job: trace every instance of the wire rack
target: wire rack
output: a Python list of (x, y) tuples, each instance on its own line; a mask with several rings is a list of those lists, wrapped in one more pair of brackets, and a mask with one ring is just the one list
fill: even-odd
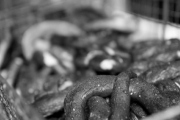
[(178, 25), (180, 24), (180, 0), (130, 0), (130, 3), (132, 12), (137, 14), (152, 18), (159, 20), (161, 20), (163, 22)]
[[(105, 1), (103, 0), (42, 0), (0, 0), (0, 42), (6, 35), (7, 29), (9, 29), (9, 26), (13, 25), (15, 29), (15, 33), (14, 34), (18, 36), (21, 36), (26, 29), (31, 25), (39, 21), (40, 18), (48, 11), (48, 12), (53, 9), (59, 9), (61, 7), (59, 6), (54, 8), (54, 5), (59, 5), (63, 2), (72, 3), (74, 7), (74, 2), (75, 4), (81, 6), (83, 2), (83, 4), (90, 4), (95, 5), (99, 1)], [(144, 16), (158, 20), (163, 21), (164, 25), (168, 24), (179, 25), (180, 23), (180, 0), (129, 0), (130, 6), (132, 12), (138, 15)], [(61, 6), (62, 7), (64, 7), (64, 3), (63, 4), (63, 6)], [(54, 3), (56, 4), (51, 4)]]

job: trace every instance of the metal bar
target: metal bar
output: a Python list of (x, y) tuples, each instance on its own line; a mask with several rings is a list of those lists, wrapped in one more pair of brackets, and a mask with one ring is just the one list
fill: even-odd
[(179, 0), (175, 1), (177, 2), (176, 5), (176, 21), (174, 21), (178, 24), (180, 24), (180, 16), (179, 13), (180, 15), (180, 10), (179, 5), (180, 7), (180, 1)]
[(176, 23), (176, 16), (175, 11), (176, 13), (176, 9), (175, 6), (176, 8), (175, 1), (173, 0), (172, 2), (172, 6), (173, 6), (172, 10), (173, 14), (172, 12), (173, 18), (173, 22)]
[(166, 26), (168, 21), (169, 15), (169, 0), (163, 0), (163, 30), (162, 37), (163, 41), (165, 38)]
[[(151, 16), (152, 18), (156, 18), (156, 13), (158, 12), (155, 10), (156, 9), (156, 1), (153, 0), (151, 1), (150, 6), (151, 7), (151, 11), (152, 11)], [(155, 9), (154, 8), (155, 8)]]

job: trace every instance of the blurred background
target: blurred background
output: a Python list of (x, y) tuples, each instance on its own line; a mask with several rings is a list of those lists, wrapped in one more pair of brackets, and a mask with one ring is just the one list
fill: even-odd
[[(62, 100), (64, 99), (67, 92), (65, 90), (84, 77), (102, 74), (115, 75), (129, 67), (132, 62), (136, 59), (136, 52), (133, 51), (132, 46), (139, 41), (152, 41), (150, 40), (163, 41), (173, 39), (172, 44), (177, 47), (175, 44), (180, 37), (180, 0), (0, 0), (0, 75), (7, 80), (10, 86), (14, 88), (17, 93), (27, 102), (39, 105), (42, 99), (38, 103), (38, 98), (49, 93), (64, 92)], [(175, 59), (179, 59), (180, 54), (179, 47), (176, 51), (170, 52), (162, 51), (168, 55), (157, 57), (158, 60), (168, 62)], [(47, 117), (63, 108), (63, 102), (65, 101), (62, 101), (59, 108), (48, 112), (40, 110), (43, 116)], [(145, 55), (151, 53), (155, 53), (157, 50), (152, 47)], [(146, 43), (157, 47), (156, 43), (161, 46), (157, 41), (153, 43)], [(162, 46), (168, 45), (172, 43), (166, 44), (162, 42)], [(139, 53), (139, 57), (142, 50), (140, 48)], [(169, 55), (173, 59), (168, 59)], [(144, 49), (142, 43), (141, 47)]]

